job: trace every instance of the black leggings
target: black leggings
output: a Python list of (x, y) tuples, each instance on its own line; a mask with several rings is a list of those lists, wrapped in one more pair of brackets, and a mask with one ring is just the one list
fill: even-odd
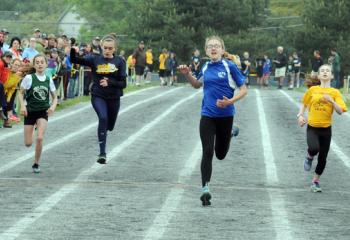
[(4, 88), (3, 84), (0, 81), (0, 107), (2, 107), (4, 111), (5, 114), (6, 110), (6, 105), (7, 107), (5, 95)]
[(92, 105), (93, 107), (98, 116), (99, 120), (98, 129), (98, 137), (100, 149), (100, 154), (106, 154), (106, 146), (107, 134), (107, 130), (112, 131), (115, 125), (120, 106), (120, 99), (105, 99), (100, 97), (94, 96), (93, 95), (91, 99)]
[(202, 116), (200, 122), (200, 134), (202, 145), (203, 152), (201, 164), (202, 186), (203, 186), (208, 182), (210, 182), (212, 171), (212, 162), (215, 146), (215, 151), (216, 157), (220, 160), (224, 159), (229, 149), (230, 144), (232, 127), (233, 121), (233, 117), (213, 118)]
[(308, 151), (309, 155), (314, 156), (318, 154), (318, 162), (316, 167), (315, 172), (318, 175), (322, 175), (323, 172), (326, 166), (326, 161), (330, 146), (332, 133), (331, 127), (323, 128), (316, 128), (309, 125), (307, 127), (307, 137)]

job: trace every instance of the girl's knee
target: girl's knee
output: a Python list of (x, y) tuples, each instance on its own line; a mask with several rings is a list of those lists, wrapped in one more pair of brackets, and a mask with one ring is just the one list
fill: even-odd
[(42, 144), (43, 140), (43, 137), (38, 136), (36, 140), (37, 144)]
[(319, 148), (315, 147), (311, 147), (311, 149), (309, 146), (308, 151), (311, 156), (314, 156), (318, 154), (319, 152)]
[(226, 153), (216, 153), (216, 156), (218, 160), (222, 160), (226, 157)]
[(214, 153), (214, 149), (210, 148), (206, 148), (208, 149), (204, 149), (203, 152), (203, 156), (205, 156), (207, 158), (212, 158), (212, 157)]

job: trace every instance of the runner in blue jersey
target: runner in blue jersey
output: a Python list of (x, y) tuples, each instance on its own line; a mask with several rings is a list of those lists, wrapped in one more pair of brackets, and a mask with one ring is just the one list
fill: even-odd
[(126, 86), (126, 79), (125, 62), (120, 56), (113, 56), (116, 49), (116, 40), (113, 36), (107, 35), (101, 40), (102, 51), (102, 55), (89, 55), (83, 58), (76, 55), (79, 50), (80, 49), (72, 47), (70, 54), (71, 62), (91, 67), (92, 71), (93, 83), (91, 89), (91, 99), (92, 105), (99, 118), (98, 131), (98, 136), (100, 151), (97, 162), (101, 164), (106, 164), (106, 148), (107, 130), (112, 131), (115, 125), (120, 105), (120, 98), (123, 94), (123, 90)]
[[(217, 36), (212, 36), (206, 39), (205, 46), (205, 51), (211, 60), (204, 64), (197, 78), (191, 75), (189, 66), (185, 65), (180, 65), (178, 69), (184, 75), (194, 88), (199, 88), (203, 85), (203, 96), (200, 126), (200, 135), (203, 149), (201, 165), (202, 187), (202, 194), (200, 198), (202, 202), (203, 206), (210, 205), (211, 196), (208, 185), (210, 181), (212, 172), (212, 162), (214, 151), (218, 160), (223, 160), (229, 149), (231, 137), (231, 133), (235, 111), (234, 103), (244, 97), (247, 93), (247, 89), (245, 83), (245, 77), (234, 63), (222, 58), (225, 48), (223, 40)], [(234, 94), (236, 88), (240, 89), (237, 95)]]

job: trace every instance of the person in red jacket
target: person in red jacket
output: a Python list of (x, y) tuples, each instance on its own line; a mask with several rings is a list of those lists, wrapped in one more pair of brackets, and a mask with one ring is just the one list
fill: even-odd
[(5, 52), (1, 58), (0, 61), (0, 119), (1, 117), (4, 121), (3, 127), (10, 128), (11, 126), (8, 121), (7, 116), (7, 114), (5, 110), (6, 108), (6, 102), (4, 90), (4, 83), (7, 81), (10, 71), (8, 67), (12, 59), (12, 53), (10, 52)]

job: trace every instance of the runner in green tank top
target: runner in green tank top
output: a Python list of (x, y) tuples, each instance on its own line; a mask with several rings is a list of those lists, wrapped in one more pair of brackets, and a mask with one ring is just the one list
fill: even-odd
[[(39, 163), (42, 151), (44, 134), (47, 127), (48, 118), (55, 110), (57, 103), (56, 89), (52, 79), (45, 75), (45, 70), (47, 67), (47, 58), (43, 55), (39, 54), (34, 57), (33, 62), (35, 73), (27, 76), (22, 80), (19, 93), (19, 97), (21, 108), (20, 112), (24, 117), (24, 140), (25, 146), (30, 147), (33, 142), (34, 127), (36, 126), (37, 130), (37, 137), (36, 141), (34, 162), (32, 168), (34, 173), (40, 173)], [(52, 102), (50, 107), (50, 93), (52, 98)], [(24, 95), (26, 95), (26, 104), (24, 100)]]

